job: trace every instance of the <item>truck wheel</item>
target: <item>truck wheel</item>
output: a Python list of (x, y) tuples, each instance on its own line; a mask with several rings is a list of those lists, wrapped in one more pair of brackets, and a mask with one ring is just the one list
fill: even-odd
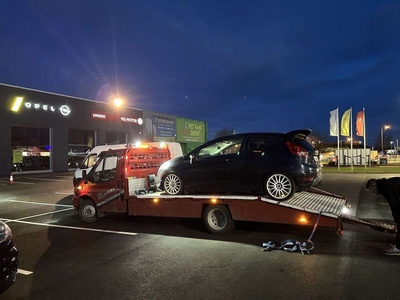
[(95, 222), (97, 219), (97, 209), (92, 200), (86, 199), (88, 200), (84, 200), (79, 206), (79, 214), (83, 221), (90, 223)]
[(293, 179), (288, 175), (284, 173), (277, 172), (272, 174), (266, 179), (265, 184), (265, 190), (269, 197), (275, 200), (281, 201), (286, 200), (290, 198), (294, 195), (295, 189), (295, 185)]
[(214, 234), (224, 234), (232, 230), (235, 226), (230, 213), (227, 207), (223, 205), (210, 205), (206, 207), (206, 208), (203, 214), (203, 221), (208, 231)]
[(167, 194), (174, 195), (182, 194), (183, 192), (183, 183), (180, 177), (172, 172), (165, 177), (163, 182), (164, 190)]

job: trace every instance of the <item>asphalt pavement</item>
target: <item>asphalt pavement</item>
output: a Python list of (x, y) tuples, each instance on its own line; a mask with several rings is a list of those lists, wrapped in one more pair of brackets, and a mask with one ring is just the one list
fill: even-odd
[[(338, 237), (330, 228), (317, 228), (313, 238), (314, 248), (309, 255), (281, 250), (262, 251), (262, 243), (270, 241), (283, 241), (289, 239), (304, 241), (309, 237), (312, 228), (279, 224), (239, 223), (234, 231), (222, 236), (208, 234), (200, 220), (190, 219), (133, 217), (115, 214), (107, 216), (92, 224), (83, 223), (71, 205), (72, 185), (72, 173), (51, 174), (15, 175), (13, 184), (9, 184), (8, 177), (0, 178), (0, 218), (7, 221), (12, 229), (20, 256), (19, 266), (20, 272), (15, 283), (7, 291), (0, 295), (0, 299), (146, 299), (289, 299), (297, 298), (316, 299), (397, 299), (400, 292), (397, 269), (400, 264), (400, 257), (387, 257), (380, 252), (394, 240), (393, 235), (344, 223), (344, 234)], [(364, 183), (370, 178), (392, 177), (396, 174), (325, 174), (320, 189), (346, 197), (351, 206), (350, 215), (392, 223), (390, 210), (384, 199), (368, 193), (364, 190)]]

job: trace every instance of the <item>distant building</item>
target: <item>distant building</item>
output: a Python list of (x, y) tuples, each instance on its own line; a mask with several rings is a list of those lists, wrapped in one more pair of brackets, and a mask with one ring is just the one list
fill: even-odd
[(55, 172), (61, 172), (75, 169), (87, 151), (97, 145), (127, 143), (133, 143), (137, 141), (176, 141), (181, 143), (184, 153), (205, 142), (207, 131), (207, 126), (206, 122), (192, 120), (156, 113), (146, 112), (141, 109), (126, 107), (117, 107), (111, 103), (107, 103), (30, 89), (4, 84), (0, 84), (1, 107), (0, 112), (0, 128), (2, 136), (0, 140), (0, 175), (10, 175), (10, 173)]

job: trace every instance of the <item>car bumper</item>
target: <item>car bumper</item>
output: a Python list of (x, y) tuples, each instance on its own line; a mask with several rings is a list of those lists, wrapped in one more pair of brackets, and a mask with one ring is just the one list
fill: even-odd
[(18, 251), (11, 239), (8, 239), (1, 242), (0, 245), (0, 293), (1, 293), (10, 287), (16, 279), (18, 271)]

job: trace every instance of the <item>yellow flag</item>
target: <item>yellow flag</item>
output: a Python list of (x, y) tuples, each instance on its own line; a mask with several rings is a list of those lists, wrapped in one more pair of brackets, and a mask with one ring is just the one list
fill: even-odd
[(350, 136), (350, 123), (351, 109), (350, 109), (348, 110), (347, 110), (343, 113), (341, 121), (341, 135), (344, 136)]

